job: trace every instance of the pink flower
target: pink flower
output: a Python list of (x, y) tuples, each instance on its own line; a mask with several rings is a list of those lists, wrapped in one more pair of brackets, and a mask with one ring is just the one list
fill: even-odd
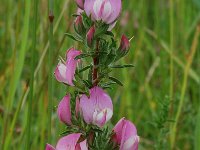
[(79, 8), (83, 10), (84, 8), (84, 1), (86, 0), (75, 0), (76, 3)]
[(101, 20), (106, 23), (108, 24), (112, 24), (118, 17), (121, 11), (121, 0), (85, 0), (84, 7), (85, 13), (86, 11), (87, 16), (91, 16), (93, 20), (97, 20), (97, 21)]
[(95, 28), (93, 25), (89, 30), (86, 36), (88, 46), (91, 47), (93, 42), (95, 32)]
[(97, 126), (101, 127), (110, 120), (113, 114), (113, 108), (112, 101), (108, 94), (103, 91), (104, 90), (99, 87), (92, 87), (94, 88), (90, 89), (90, 95), (89, 99), (86, 95), (82, 95), (80, 99), (80, 110), (86, 123), (91, 124), (97, 125)]
[(70, 96), (69, 94), (65, 96), (60, 102), (58, 106), (57, 112), (58, 118), (59, 116), (60, 121), (66, 124), (71, 125), (71, 113), (70, 100)]
[(74, 86), (73, 82), (76, 68), (77, 64), (79, 61), (80, 60), (75, 60), (75, 57), (81, 54), (81, 51), (77, 50), (73, 49), (75, 48), (70, 48), (67, 52), (66, 57), (66, 61), (65, 63), (61, 62), (58, 63), (60, 64), (58, 64), (54, 73), (54, 74), (56, 78), (59, 82), (62, 82), (69, 85)]
[(58, 142), (56, 146), (56, 148), (55, 148), (49, 144), (46, 145), (46, 149), (44, 150), (88, 150), (87, 144), (86, 140), (82, 142), (78, 143), (78, 141), (81, 135), (80, 133), (74, 133), (76, 134), (71, 134), (61, 138)]
[[(69, 94), (65, 96), (60, 102), (58, 106), (57, 112), (58, 118), (59, 116), (60, 121), (68, 125), (71, 125), (72, 124), (71, 119), (71, 111), (70, 102), (70, 98), (71, 98)], [(79, 109), (79, 99), (77, 98), (76, 102), (76, 106), (75, 111), (76, 117), (78, 117)]]
[(115, 134), (113, 138), (113, 141), (120, 145), (120, 149), (118, 150), (138, 150), (139, 137), (137, 135), (137, 130), (133, 123), (127, 120), (124, 119), (126, 118), (123, 118), (115, 125), (114, 129), (113, 129)]

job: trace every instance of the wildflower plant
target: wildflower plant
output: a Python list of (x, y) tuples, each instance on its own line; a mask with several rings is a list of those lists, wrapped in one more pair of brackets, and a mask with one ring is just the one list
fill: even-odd
[(112, 33), (112, 29), (115, 25), (120, 14), (122, 5), (120, 0), (75, 0), (76, 3), (79, 8), (78, 13), (74, 15), (75, 19), (74, 24), (74, 33), (72, 34), (66, 33), (66, 35), (75, 41), (84, 45), (83, 50), (78, 50), (74, 47), (70, 48), (67, 50), (65, 59), (62, 58), (59, 62), (54, 73), (56, 80), (61, 83), (66, 85), (71, 92), (64, 95), (57, 108), (57, 114), (60, 121), (66, 125), (66, 129), (61, 133), (62, 137), (58, 142), (55, 148), (47, 143), (46, 150), (119, 150), (137, 150), (138, 148), (139, 139), (136, 128), (133, 123), (123, 118), (117, 123), (113, 129), (106, 125), (113, 116), (113, 106), (112, 99), (105, 90), (112, 87), (115, 84), (119, 84), (121, 87), (122, 83), (116, 78), (111, 76), (112, 69), (120, 68), (133, 67), (133, 65), (116, 65), (120, 59), (127, 55), (130, 47), (130, 40), (123, 34), (119, 44), (114, 38), (114, 34)]

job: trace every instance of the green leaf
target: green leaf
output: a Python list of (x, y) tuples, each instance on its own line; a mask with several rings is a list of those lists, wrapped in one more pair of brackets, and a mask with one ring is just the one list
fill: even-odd
[(110, 66), (110, 68), (127, 68), (134, 67), (134, 65), (130, 64), (127, 64), (123, 65), (118, 65)]
[(113, 37), (114, 37), (114, 35), (111, 31), (107, 31), (105, 34), (110, 36)]
[(83, 53), (75, 57), (75, 61), (76, 60), (88, 57), (92, 56), (92, 55), (87, 53)]
[(116, 77), (111, 77), (110, 75), (109, 79), (117, 83), (118, 85), (123, 86), (122, 82), (115, 78)]
[(83, 42), (83, 40), (76, 36), (69, 33), (66, 33), (64, 34), (73, 40), (80, 42)]
[(105, 24), (104, 24), (98, 28), (97, 29), (95, 33), (95, 37), (98, 37), (103, 34), (106, 33), (109, 27), (109, 25)]
[(83, 83), (88, 87), (86, 88), (91, 88), (92, 87), (92, 83), (87, 80), (83, 80)]
[(87, 70), (92, 66), (90, 65), (87, 66), (79, 70), (78, 73), (79, 73), (83, 72)]

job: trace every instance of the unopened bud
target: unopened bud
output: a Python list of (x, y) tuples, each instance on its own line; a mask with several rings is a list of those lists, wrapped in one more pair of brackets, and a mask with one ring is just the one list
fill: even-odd
[(93, 41), (95, 32), (95, 28), (93, 25), (89, 30), (86, 36), (87, 40), (87, 44), (90, 48), (93, 44)]
[(85, 28), (83, 24), (82, 17), (83, 16), (78, 16), (75, 21), (74, 24), (74, 26), (75, 28), (78, 33), (78, 34), (83, 35), (81, 34), (85, 32)]
[(120, 45), (119, 50), (124, 52), (127, 53), (129, 51), (130, 47), (130, 43), (128, 38), (124, 35), (122, 35), (121, 41)]
[(130, 43), (128, 38), (124, 35), (122, 35), (121, 42), (119, 47), (116, 53), (117, 55), (115, 59), (115, 61), (117, 61), (121, 58), (125, 56), (129, 51), (130, 47)]

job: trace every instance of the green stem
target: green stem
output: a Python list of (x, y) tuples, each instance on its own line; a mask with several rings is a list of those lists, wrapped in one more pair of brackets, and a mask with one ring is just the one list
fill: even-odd
[(49, 21), (50, 25), (49, 34), (49, 55), (48, 59), (49, 69), (48, 86), (48, 142), (51, 142), (51, 125), (52, 109), (52, 103), (53, 95), (52, 78), (52, 73), (53, 69), (52, 64), (53, 66), (52, 62), (53, 50), (53, 22), (54, 18), (53, 11), (53, 0), (49, 0)]
[[(169, 93), (169, 97), (170, 101), (173, 100), (173, 94), (174, 88), (173, 88), (174, 72), (174, 68), (173, 64), (174, 66), (173, 59), (173, 51), (174, 45), (173, 40), (174, 42), (173, 38), (174, 24), (173, 19), (174, 21), (174, 11), (173, 0), (170, 0), (170, 10), (169, 15), (170, 19), (169, 17), (170, 21), (170, 82)], [(170, 103), (170, 117), (172, 117), (173, 113), (173, 103)], [(169, 135), (172, 135), (172, 126), (170, 126), (170, 132), (171, 134)], [(172, 137), (170, 137), (170, 141), (171, 145), (173, 145), (172, 142)]]
[(33, 47), (31, 51), (32, 51), (31, 54), (32, 57), (31, 62), (31, 72), (30, 89), (30, 98), (28, 102), (28, 110), (27, 127), (27, 131), (26, 146), (26, 150), (28, 150), (30, 147), (31, 132), (31, 128), (32, 122), (31, 124), (32, 118), (32, 105), (34, 90), (34, 69), (35, 71), (34, 66), (35, 58), (36, 42), (36, 36), (37, 20), (37, 10), (38, 0), (34, 0), (34, 17), (33, 34)]
[[(173, 37), (174, 35), (173, 36), (174, 26), (174, 21), (173, 23), (174, 17), (174, 11), (173, 0), (170, 0), (170, 9), (171, 7), (170, 12), (170, 52), (171, 50), (170, 55), (170, 92), (169, 90), (170, 100), (174, 99), (173, 98), (173, 89), (174, 91), (173, 86), (174, 70), (173, 57), (174, 41)], [(171, 113), (173, 113), (173, 106), (172, 104), (174, 103), (171, 103)]]
[(193, 42), (190, 52), (190, 54), (188, 58), (186, 66), (184, 71), (183, 84), (182, 86), (180, 99), (177, 112), (175, 118), (175, 123), (173, 125), (171, 135), (171, 149), (175, 148), (174, 147), (174, 145), (176, 137), (177, 130), (177, 126), (181, 112), (183, 105), (185, 95), (187, 86), (188, 78), (189, 71), (192, 63), (193, 61), (194, 56), (197, 48), (199, 35), (200, 33), (200, 26), (198, 26), (196, 31)]

